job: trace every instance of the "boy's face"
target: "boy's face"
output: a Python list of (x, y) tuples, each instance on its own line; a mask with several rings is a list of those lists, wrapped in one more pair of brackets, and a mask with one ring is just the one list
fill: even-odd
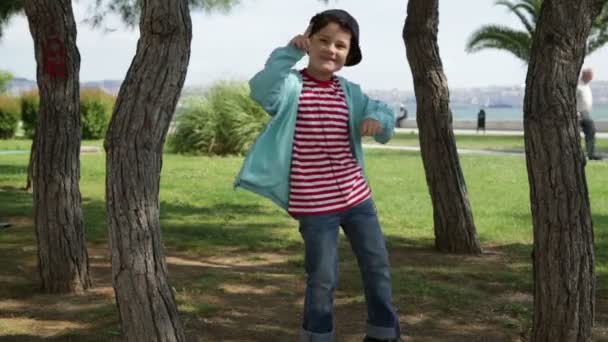
[(345, 30), (335, 23), (330, 23), (310, 37), (310, 43), (308, 52), (309, 56), (309, 68), (313, 68), (317, 72), (332, 74), (341, 69), (345, 63), (350, 50), (351, 34), (349, 31)]

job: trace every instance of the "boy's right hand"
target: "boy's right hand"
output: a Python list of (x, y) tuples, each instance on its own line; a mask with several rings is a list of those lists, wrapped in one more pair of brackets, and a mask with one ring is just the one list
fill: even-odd
[(294, 37), (290, 42), (290, 43), (299, 49), (305, 52), (309, 52), (308, 51), (310, 43), (309, 37), (310, 27), (310, 25), (306, 30), (304, 34), (301, 34)]

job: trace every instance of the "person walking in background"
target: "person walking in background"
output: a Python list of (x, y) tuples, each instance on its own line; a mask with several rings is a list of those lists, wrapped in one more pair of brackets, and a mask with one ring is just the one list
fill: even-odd
[(593, 78), (593, 73), (591, 69), (587, 68), (582, 71), (580, 82), (577, 88), (576, 96), (577, 104), (577, 115), (581, 127), (585, 136), (585, 142), (588, 159), (593, 160), (601, 160), (602, 158), (595, 152), (595, 135), (596, 131), (594, 122), (590, 115), (592, 108), (593, 101), (590, 83)]
[(476, 132), (479, 133), (479, 130), (483, 130), (484, 134), (486, 133), (486, 113), (484, 109), (480, 109), (480, 110), (477, 117), (477, 128)]
[(401, 128), (404, 127), (404, 121), (407, 120), (408, 115), (408, 111), (407, 110), (402, 103), (400, 106), (400, 114), (397, 118), (396, 120), (395, 127)]

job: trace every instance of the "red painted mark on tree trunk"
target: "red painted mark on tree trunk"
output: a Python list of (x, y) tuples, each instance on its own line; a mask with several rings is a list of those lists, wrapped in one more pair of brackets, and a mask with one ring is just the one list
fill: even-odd
[(66, 53), (65, 44), (59, 35), (51, 35), (45, 40), (43, 47), (43, 59), (44, 63), (43, 67), (44, 73), (52, 78), (60, 78), (65, 79), (67, 76)]

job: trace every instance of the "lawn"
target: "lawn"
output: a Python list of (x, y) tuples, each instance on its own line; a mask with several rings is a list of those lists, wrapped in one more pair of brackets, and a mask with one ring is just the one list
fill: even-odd
[[(530, 258), (532, 234), (525, 158), (509, 156), (462, 156), (461, 160), (477, 228), (485, 253), (478, 257), (440, 254), (434, 251), (432, 209), (419, 153), (374, 150), (366, 152), (367, 169), (382, 225), (387, 236), (393, 269), (395, 300), (404, 333), (415, 341), (518, 341), (531, 329), (532, 283)], [(175, 289), (182, 320), (190, 341), (294, 341), (300, 324), (304, 285), (302, 245), (295, 222), (271, 203), (243, 190), (233, 191), (232, 183), (242, 161), (240, 157), (210, 158), (165, 154), (161, 184), (161, 220), (172, 285)], [(102, 154), (82, 155), (81, 187), (85, 225), (95, 289), (84, 295), (52, 296), (36, 294), (36, 245), (33, 231), (31, 195), (20, 190), (25, 181), (27, 154), (0, 156), (0, 217), (13, 223), (13, 227), (0, 232), (0, 341), (118, 341), (119, 329), (117, 312), (113, 304), (104, 204), (105, 160)], [(590, 162), (586, 168), (595, 229), (597, 289), (595, 340), (608, 339), (608, 185), (605, 181), (608, 163)], [(356, 262), (343, 238), (340, 250), (341, 279), (336, 301), (338, 341), (360, 341), (365, 328), (365, 309)], [(0, 142), (0, 149), (19, 147), (28, 150), (28, 141)], [(513, 138), (495, 140), (497, 146)]]

